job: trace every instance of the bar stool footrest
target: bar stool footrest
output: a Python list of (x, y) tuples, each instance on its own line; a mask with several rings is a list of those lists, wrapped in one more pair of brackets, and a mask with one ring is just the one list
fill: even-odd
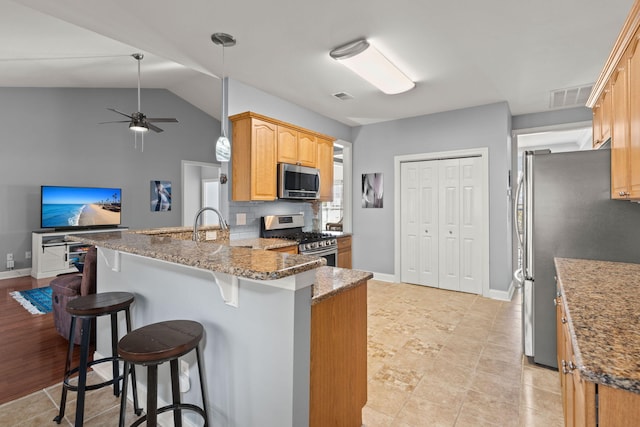
[[(124, 376), (124, 372), (116, 378), (99, 383), (84, 386), (86, 391), (93, 390), (102, 388), (107, 386), (112, 385), (117, 381), (123, 380)], [(76, 366), (64, 375), (63, 386), (67, 389), (71, 391), (78, 392), (78, 387), (69, 383), (71, 376), (79, 371), (80, 367)], [(87, 368), (98, 364), (116, 361), (121, 361), (120, 357), (111, 356), (89, 362), (87, 365)]]
[[(156, 413), (159, 414), (170, 411), (183, 410), (190, 410), (195, 412), (202, 416), (205, 421), (204, 427), (208, 426), (208, 421), (205, 413), (203, 409), (195, 404), (185, 403), (180, 403), (178, 404), (173, 404), (161, 407), (157, 409)], [(147, 420), (147, 416), (146, 413), (143, 417), (135, 421), (130, 427), (134, 427), (138, 426)]]

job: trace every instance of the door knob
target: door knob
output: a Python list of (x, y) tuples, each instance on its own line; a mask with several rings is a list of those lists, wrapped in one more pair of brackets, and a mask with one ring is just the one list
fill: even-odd
[(449, 230), (449, 234), (452, 234), (452, 232), (453, 231)]

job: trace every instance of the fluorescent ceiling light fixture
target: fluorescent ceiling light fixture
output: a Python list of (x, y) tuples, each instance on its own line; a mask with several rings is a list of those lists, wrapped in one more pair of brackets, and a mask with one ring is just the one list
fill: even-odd
[(398, 94), (409, 90), (415, 87), (415, 83), (410, 79), (390, 61), (365, 39), (360, 39), (336, 48), (330, 52), (330, 56), (344, 65), (386, 94)]

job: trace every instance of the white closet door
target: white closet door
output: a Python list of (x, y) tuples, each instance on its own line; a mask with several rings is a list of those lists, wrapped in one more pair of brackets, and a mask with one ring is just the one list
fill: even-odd
[(401, 164), (401, 228), (402, 232), (401, 281), (409, 283), (438, 287), (438, 189), (438, 161), (423, 161), (422, 162), (406, 163)]
[(481, 248), (482, 232), (482, 196), (481, 192), (482, 172), (482, 164), (479, 157), (460, 159), (460, 186), (461, 190), (460, 229), (460, 291), (478, 294), (482, 294), (482, 252)]
[(420, 194), (419, 189), (419, 163), (401, 163), (401, 282), (419, 284), (420, 280), (420, 207), (419, 198)]
[(460, 250), (460, 159), (450, 159), (440, 161), (439, 174), (439, 237), (439, 288), (454, 290), (460, 290), (459, 258)]

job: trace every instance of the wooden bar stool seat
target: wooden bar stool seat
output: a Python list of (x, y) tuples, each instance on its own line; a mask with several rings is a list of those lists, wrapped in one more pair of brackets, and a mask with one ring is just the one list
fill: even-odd
[[(120, 380), (126, 381), (126, 374), (120, 374), (119, 367), (119, 359), (117, 355), (118, 329), (117, 317), (119, 312), (125, 311), (127, 333), (131, 331), (130, 307), (134, 300), (134, 295), (127, 292), (108, 292), (82, 296), (68, 302), (66, 310), (71, 316), (70, 337), (74, 337), (77, 319), (81, 319), (81, 330), (80, 357), (79, 366), (71, 367), (73, 354), (74, 340), (70, 338), (65, 369), (59, 413), (53, 420), (59, 424), (64, 416), (68, 389), (77, 392), (75, 426), (83, 426), (84, 419), (85, 391), (94, 390), (113, 384), (114, 396), (120, 396)], [(111, 331), (112, 355), (89, 362), (88, 354), (90, 345), (91, 326), (95, 318), (109, 314), (111, 318)], [(112, 367), (112, 379), (96, 384), (86, 385), (87, 370), (90, 366), (111, 361)], [(137, 390), (135, 379), (135, 372), (131, 370), (132, 379), (134, 411), (139, 416), (142, 410), (138, 407)], [(126, 407), (126, 389), (123, 382), (121, 401)], [(71, 385), (71, 379), (77, 374), (77, 385)]]
[[(125, 377), (122, 393), (126, 393), (127, 375), (130, 366), (137, 364), (147, 366), (147, 402), (146, 415), (134, 422), (130, 427), (135, 427), (146, 421), (148, 427), (157, 427), (157, 414), (173, 410), (175, 427), (182, 427), (181, 410), (192, 410), (204, 418), (204, 426), (208, 426), (203, 369), (200, 353), (199, 345), (204, 333), (204, 328), (200, 323), (189, 320), (171, 320), (148, 325), (135, 330), (124, 336), (118, 344), (118, 354), (125, 363), (124, 367)], [(180, 357), (190, 352), (195, 349), (203, 403), (202, 407), (192, 404), (181, 402), (180, 397), (178, 362)], [(172, 397), (172, 404), (158, 408), (157, 403), (158, 377), (158, 365), (170, 361), (170, 366)], [(121, 402), (120, 427), (124, 427), (125, 405)]]

